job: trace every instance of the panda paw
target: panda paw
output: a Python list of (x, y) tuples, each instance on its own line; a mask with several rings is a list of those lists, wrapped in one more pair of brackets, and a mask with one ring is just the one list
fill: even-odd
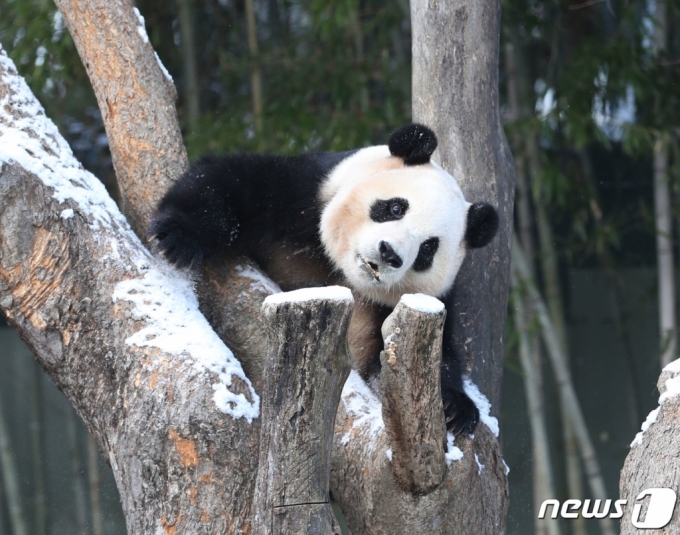
[(479, 421), (479, 410), (475, 404), (464, 391), (455, 389), (449, 389), (442, 392), (445, 419), (447, 430), (455, 435), (462, 433), (469, 435), (473, 434)]
[(203, 252), (198, 237), (191, 230), (187, 224), (171, 214), (161, 213), (155, 217), (149, 228), (149, 237), (155, 240), (157, 249), (169, 263), (178, 268), (192, 268), (198, 266), (203, 260)]

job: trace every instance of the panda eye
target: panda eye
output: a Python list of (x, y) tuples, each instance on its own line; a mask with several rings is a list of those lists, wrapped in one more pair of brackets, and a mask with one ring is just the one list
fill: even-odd
[(439, 246), (439, 238), (433, 237), (421, 243), (417, 257), (413, 264), (413, 270), (418, 272), (427, 270), (432, 266), (434, 258)]
[(373, 203), (370, 210), (370, 217), (374, 222), (379, 223), (398, 220), (404, 217), (409, 207), (409, 204), (407, 200), (402, 198), (393, 198), (386, 200), (378, 200)]

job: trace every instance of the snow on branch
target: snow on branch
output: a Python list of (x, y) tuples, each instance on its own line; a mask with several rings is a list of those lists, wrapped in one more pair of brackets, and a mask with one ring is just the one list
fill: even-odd
[[(18, 73), (14, 63), (0, 47), (0, 167), (16, 164), (35, 176), (52, 192), (52, 197), (61, 205), (60, 216), (68, 220), (76, 214), (86, 219), (105, 260), (116, 265), (125, 276), (112, 291), (112, 302), (127, 301), (133, 304), (135, 317), (143, 321), (143, 327), (125, 341), (139, 347), (155, 347), (167, 353), (180, 356), (198, 372), (210, 371), (216, 374), (218, 380), (213, 385), (215, 403), (221, 411), (234, 417), (244, 417), (250, 421), (259, 415), (259, 399), (237, 359), (218, 337), (200, 312), (192, 283), (184, 276), (151, 256), (134, 233), (100, 181), (82, 167), (52, 121), (46, 116), (43, 108)], [(250, 388), (249, 400), (243, 395), (230, 392), (232, 376), (240, 377)]]

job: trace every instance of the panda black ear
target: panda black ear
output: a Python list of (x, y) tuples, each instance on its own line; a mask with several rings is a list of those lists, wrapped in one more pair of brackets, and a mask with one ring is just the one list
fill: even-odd
[(397, 128), (390, 136), (388, 143), (390, 153), (394, 156), (402, 158), (407, 166), (423, 164), (429, 162), (432, 154), (437, 146), (437, 140), (433, 130), (423, 125), (414, 123)]
[(465, 242), (469, 248), (480, 248), (486, 246), (495, 236), (498, 229), (499, 218), (496, 209), (489, 204), (483, 203), (475, 203), (470, 206), (467, 216), (467, 223), (465, 235)]

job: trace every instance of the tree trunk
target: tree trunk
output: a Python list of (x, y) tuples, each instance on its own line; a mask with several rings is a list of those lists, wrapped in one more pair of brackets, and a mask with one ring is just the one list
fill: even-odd
[(620, 498), (628, 501), (621, 521), (621, 535), (655, 534), (660, 533), (671, 535), (680, 534), (680, 507), (675, 506), (670, 523), (662, 530), (651, 529), (645, 530), (636, 528), (632, 523), (632, 515), (635, 503), (642, 503), (643, 507), (638, 520), (647, 520), (646, 515), (651, 498), (636, 500), (642, 491), (652, 488), (670, 488), (680, 495), (680, 459), (677, 454), (680, 449), (680, 435), (677, 431), (680, 425), (680, 362), (676, 360), (664, 369), (657, 383), (658, 390), (661, 395), (659, 400), (660, 406), (651, 412), (642, 426), (642, 431), (635, 437), (621, 473), (620, 484)]
[(489, 246), (469, 252), (458, 274), (454, 288), (455, 302), (447, 320), (454, 324), (454, 346), (472, 369), (472, 378), (491, 401), (493, 414), (498, 415), (503, 371), (505, 329), (513, 216), (514, 182), (514, 167), (500, 118), (498, 100), (498, 75), (501, 1), (482, 2), (459, 0), (429, 2), (415, 0), (411, 2), (413, 47), (413, 119), (428, 125), (437, 133), (439, 141), (438, 159), (460, 184), (467, 200), (471, 202), (486, 201), (497, 207), (500, 223), (498, 234)]

